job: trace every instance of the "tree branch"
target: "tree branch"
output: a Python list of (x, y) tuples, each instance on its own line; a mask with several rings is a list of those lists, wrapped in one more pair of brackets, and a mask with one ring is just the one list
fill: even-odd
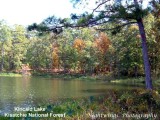
[(98, 5), (97, 7), (93, 9), (92, 14), (102, 5), (110, 1), (111, 0), (107, 0), (99, 4)]
[(113, 28), (107, 29), (109, 28), (103, 28), (97, 29), (97, 28), (95, 29), (101, 31), (112, 30), (119, 29), (130, 24), (134, 24), (138, 22), (129, 22), (124, 24), (123, 24)]

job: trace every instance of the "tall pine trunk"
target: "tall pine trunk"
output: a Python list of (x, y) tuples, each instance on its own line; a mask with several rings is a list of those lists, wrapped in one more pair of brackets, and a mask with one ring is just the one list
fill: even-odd
[(150, 89), (150, 90), (154, 87), (152, 85), (151, 74), (151, 70), (149, 61), (148, 52), (146, 38), (146, 36), (143, 23), (142, 18), (138, 19), (137, 21), (139, 28), (140, 36), (141, 34), (142, 48), (143, 59), (144, 65), (145, 75), (145, 79), (146, 89)]
[[(143, 23), (142, 17), (138, 16), (136, 20), (137, 20), (138, 25), (140, 34), (141, 35), (142, 47), (142, 52), (144, 65), (145, 75), (145, 79), (146, 89), (150, 89), (150, 91), (153, 87), (152, 85), (151, 74), (151, 70), (149, 60), (148, 54), (147, 43), (146, 36)], [(134, 0), (134, 4), (136, 5), (136, 9), (139, 9), (138, 1), (136, 0)]]
[(1, 54), (1, 58), (2, 56), (1, 61), (0, 71), (3, 71), (4, 63), (4, 47), (2, 43)]

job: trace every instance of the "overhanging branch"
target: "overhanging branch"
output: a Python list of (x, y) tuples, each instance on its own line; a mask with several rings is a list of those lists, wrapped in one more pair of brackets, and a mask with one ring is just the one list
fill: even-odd
[(92, 14), (102, 5), (110, 1), (111, 0), (108, 0), (104, 1), (101, 3), (97, 5), (97, 7), (93, 9)]
[(113, 28), (108, 28), (110, 29), (106, 28), (99, 28), (101, 29), (94, 28), (99, 31), (114, 30), (119, 29), (123, 27), (128, 25), (138, 23), (136, 22), (129, 22), (115, 27)]

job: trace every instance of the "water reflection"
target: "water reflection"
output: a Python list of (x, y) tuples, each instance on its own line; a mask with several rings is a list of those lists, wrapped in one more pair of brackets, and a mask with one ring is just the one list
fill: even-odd
[[(116, 88), (120, 87), (124, 88), (124, 86), (114, 85), (108, 83), (96, 81), (92, 82), (79, 80), (68, 80), (52, 79), (48, 78), (32, 77), (25, 76), (21, 77), (0, 77), (0, 114), (2, 114), (8, 112), (12, 112), (14, 107), (31, 107), (36, 106), (42, 104), (55, 102), (53, 101), (66, 98), (76, 98), (90, 96), (99, 95), (105, 93), (106, 90), (116, 87)], [(127, 87), (131, 89), (131, 86)], [(126, 84), (125, 87), (126, 89)]]

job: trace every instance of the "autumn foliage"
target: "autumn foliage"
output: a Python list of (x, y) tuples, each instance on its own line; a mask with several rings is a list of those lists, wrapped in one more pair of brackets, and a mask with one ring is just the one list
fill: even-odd
[(73, 42), (73, 47), (79, 51), (77, 52), (79, 52), (85, 48), (85, 42), (81, 39), (75, 39), (74, 44)]
[(101, 32), (98, 38), (95, 39), (94, 46), (95, 47), (103, 54), (105, 54), (109, 48), (109, 46), (111, 43), (109, 39), (105, 33)]
[(109, 71), (109, 64), (107, 60), (106, 59), (106, 54), (109, 50), (109, 48), (111, 44), (110, 40), (106, 34), (102, 32), (101, 32), (97, 38), (95, 40), (93, 44), (93, 48), (96, 49), (96, 55), (99, 61), (99, 62), (95, 67), (94, 69), (95, 73), (105, 73)]
[(53, 68), (59, 68), (59, 58), (58, 53), (59, 49), (58, 51), (58, 45), (55, 43), (54, 42), (52, 46), (53, 52), (52, 51), (53, 63)]

